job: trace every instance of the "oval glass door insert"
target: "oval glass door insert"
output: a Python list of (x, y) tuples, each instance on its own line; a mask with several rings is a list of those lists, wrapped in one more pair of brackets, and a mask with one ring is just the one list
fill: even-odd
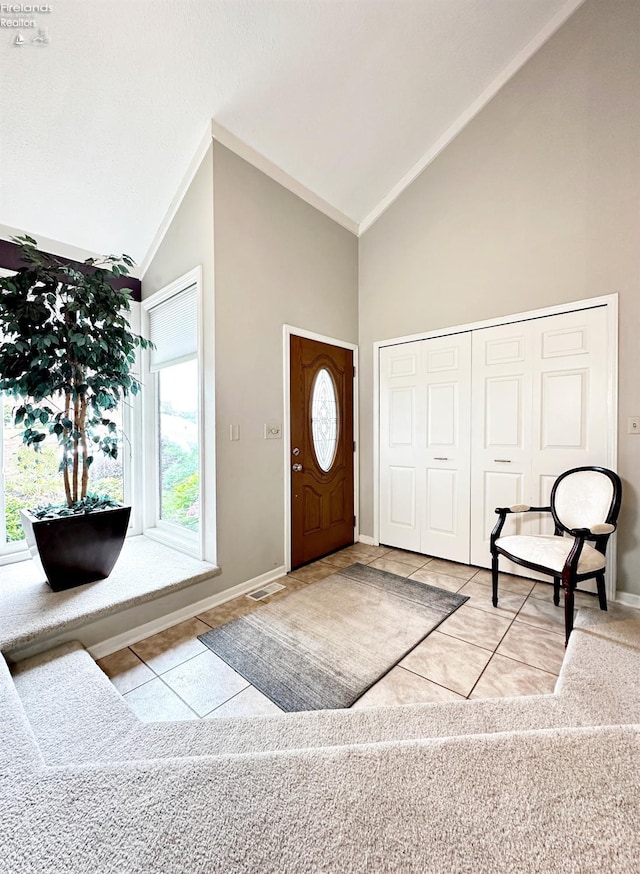
[(316, 458), (321, 469), (325, 472), (329, 471), (334, 461), (337, 447), (338, 425), (338, 412), (336, 392), (332, 376), (326, 368), (321, 368), (315, 378), (311, 396), (311, 411), (312, 437)]

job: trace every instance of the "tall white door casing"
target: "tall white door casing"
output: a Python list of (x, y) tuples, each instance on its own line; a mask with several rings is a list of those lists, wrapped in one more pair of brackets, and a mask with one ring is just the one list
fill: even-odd
[(469, 332), (382, 348), (380, 354), (380, 542), (462, 562), (469, 562), (470, 399), (471, 337)]
[[(482, 567), (490, 567), (489, 539), (496, 520), (495, 507), (519, 504), (548, 507), (552, 483), (564, 470), (585, 465), (615, 466), (615, 334), (608, 302), (563, 313), (527, 317), (501, 325), (471, 327), (449, 334), (379, 348), (380, 425), (379, 452), (380, 467), (379, 542)], [(525, 514), (509, 517), (503, 533), (554, 533), (550, 514)], [(500, 558), (500, 570), (530, 577), (536, 574)]]

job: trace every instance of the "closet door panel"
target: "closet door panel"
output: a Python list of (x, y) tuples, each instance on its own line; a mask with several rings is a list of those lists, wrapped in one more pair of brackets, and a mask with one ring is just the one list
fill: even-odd
[(423, 474), (420, 456), (419, 424), (425, 417), (418, 408), (423, 396), (419, 384), (421, 343), (415, 342), (380, 349), (380, 542), (405, 549), (418, 551), (420, 547), (420, 529), (417, 514), (421, 499), (418, 493), (419, 481)]
[[(533, 391), (534, 427), (531, 465), (533, 490), (531, 502), (549, 503), (551, 487), (556, 477), (565, 470), (584, 465), (607, 466), (608, 458), (607, 431), (608, 427), (607, 404), (607, 318), (605, 306), (543, 318), (532, 322), (533, 338)], [(532, 533), (553, 533), (553, 526), (549, 519), (533, 517), (529, 521)], [(595, 589), (591, 583), (585, 583), (580, 587)]]
[(471, 336), (468, 332), (423, 341), (421, 362), (422, 382), (425, 397), (424, 450), (423, 454), (424, 472), (423, 502), (421, 509), (421, 552), (463, 563), (469, 562), (470, 423), (471, 359)]
[(470, 393), (471, 341), (469, 332), (455, 335), (381, 348), (380, 357), (380, 542), (462, 562), (469, 562)]
[(586, 465), (607, 465), (607, 350), (606, 307), (601, 307), (539, 319), (532, 323), (534, 334), (534, 351), (533, 366), (534, 382), (533, 405), (537, 414), (532, 460), (534, 475), (557, 475), (568, 468)]
[[(532, 333), (530, 323), (525, 322), (474, 331), (473, 335), (472, 372), (471, 528), (470, 563), (483, 567), (490, 567), (489, 537), (496, 520), (495, 508), (523, 502), (530, 491), (530, 482), (532, 378), (531, 367)], [(505, 525), (504, 534), (520, 533), (522, 522), (519, 517), (510, 517)], [(516, 565), (504, 562), (504, 570), (515, 571)]]

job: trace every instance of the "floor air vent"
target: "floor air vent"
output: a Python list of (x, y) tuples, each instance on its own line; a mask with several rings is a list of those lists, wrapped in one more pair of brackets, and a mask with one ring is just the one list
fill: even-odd
[(272, 594), (285, 588), (284, 585), (277, 583), (272, 583), (260, 589), (246, 595), (246, 597), (254, 601), (259, 601)]

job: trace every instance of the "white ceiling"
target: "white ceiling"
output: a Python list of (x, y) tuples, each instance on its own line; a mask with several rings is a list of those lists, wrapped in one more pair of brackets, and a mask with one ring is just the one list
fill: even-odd
[(49, 45), (30, 45), (31, 30), (21, 29), (28, 42), (18, 48), (10, 44), (15, 31), (1, 30), (0, 223), (94, 252), (126, 252), (142, 262), (211, 119), (282, 170), (339, 213), (345, 225), (363, 228), (582, 1), (568, 0), (53, 0), (51, 13), (34, 16), (48, 31)]

